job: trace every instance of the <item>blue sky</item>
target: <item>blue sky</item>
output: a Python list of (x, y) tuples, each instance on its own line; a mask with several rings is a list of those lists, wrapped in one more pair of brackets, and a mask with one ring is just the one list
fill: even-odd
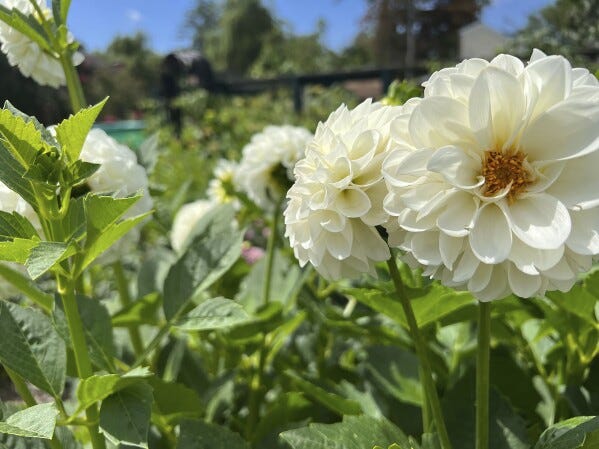
[[(196, 0), (73, 0), (69, 21), (70, 27), (77, 39), (84, 43), (88, 50), (100, 50), (106, 47), (116, 34), (125, 35), (132, 34), (139, 30), (144, 31), (149, 37), (152, 48), (161, 53), (188, 46), (189, 37), (182, 34), (181, 30), (184, 19), (185, 12), (191, 9)], [(265, 0), (264, 3), (272, 9), (277, 17), (287, 23), (294, 32), (303, 34), (315, 31), (317, 22), (321, 18), (325, 19), (327, 24), (325, 42), (329, 47), (338, 50), (351, 43), (353, 37), (356, 33), (365, 11), (366, 0)], [(491, 4), (483, 12), (482, 21), (500, 32), (511, 33), (524, 25), (529, 14), (552, 2), (552, 0), (491, 0)]]

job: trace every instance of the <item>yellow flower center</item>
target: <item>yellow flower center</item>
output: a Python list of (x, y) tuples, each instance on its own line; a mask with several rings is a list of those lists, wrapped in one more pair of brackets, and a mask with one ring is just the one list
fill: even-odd
[(482, 172), (485, 182), (483, 189), (483, 195), (489, 197), (496, 195), (507, 187), (510, 186), (507, 196), (508, 201), (511, 202), (517, 198), (533, 181), (533, 177), (526, 165), (526, 154), (520, 151), (512, 152), (490, 151), (486, 151)]

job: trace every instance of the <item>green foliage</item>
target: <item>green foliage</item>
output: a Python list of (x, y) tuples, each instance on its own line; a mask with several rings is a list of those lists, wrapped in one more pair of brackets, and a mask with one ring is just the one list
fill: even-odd
[(33, 406), (10, 415), (4, 422), (0, 422), (0, 433), (25, 437), (45, 439), (52, 439), (54, 432), (58, 411), (53, 403), (47, 403)]
[(180, 329), (188, 331), (194, 331), (209, 330), (229, 327), (245, 321), (250, 317), (241, 305), (231, 300), (224, 298), (214, 298), (203, 302), (183, 317), (176, 325)]
[(248, 445), (239, 435), (232, 432), (226, 428), (205, 422), (186, 420), (181, 425), (181, 437), (178, 444), (177, 449), (249, 449)]
[(556, 424), (544, 431), (534, 449), (591, 449), (595, 447), (599, 444), (599, 417), (577, 417)]

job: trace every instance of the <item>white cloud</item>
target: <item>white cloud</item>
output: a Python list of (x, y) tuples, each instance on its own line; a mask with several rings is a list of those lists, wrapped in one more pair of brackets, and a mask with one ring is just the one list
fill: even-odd
[(126, 14), (129, 20), (135, 23), (139, 22), (141, 21), (143, 17), (140, 11), (139, 11), (135, 9), (129, 9)]

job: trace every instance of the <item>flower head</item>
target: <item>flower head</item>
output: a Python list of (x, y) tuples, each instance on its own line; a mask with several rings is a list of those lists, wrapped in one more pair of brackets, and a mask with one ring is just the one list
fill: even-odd
[[(0, 41), (2, 51), (6, 54), (10, 65), (17, 66), (24, 76), (33, 78), (39, 85), (46, 85), (56, 88), (66, 83), (65, 75), (57, 55), (48, 53), (28, 37), (0, 20)], [(1, 4), (9, 9), (15, 9), (26, 15), (34, 17), (38, 21), (42, 20), (37, 15), (33, 6), (29, 0), (0, 0)], [(46, 5), (45, 0), (36, 0), (46, 18), (52, 18), (52, 12)], [(82, 53), (76, 52), (73, 56), (73, 65), (79, 65), (84, 59)], [(69, 40), (71, 43), (74, 39), (69, 33)]]
[(184, 249), (185, 243), (189, 237), (197, 223), (210, 211), (216, 206), (216, 203), (210, 200), (196, 200), (196, 201), (183, 205), (178, 211), (174, 218), (170, 235), (171, 246), (178, 253)]
[(235, 209), (239, 209), (239, 201), (236, 196), (234, 180), (238, 169), (238, 164), (226, 159), (220, 159), (217, 164), (214, 171), (214, 177), (209, 183), (207, 191), (208, 198), (216, 203), (223, 204), (231, 203)]
[(295, 164), (304, 154), (305, 147), (313, 136), (306, 128), (284, 125), (286, 126), (268, 126), (261, 132), (253, 136), (250, 142), (242, 149), (242, 157), (236, 175), (236, 182), (242, 191), (246, 192), (250, 199), (264, 209), (269, 209), (281, 199), (293, 181), (293, 168)]
[(552, 289), (568, 290), (575, 281), (579, 272), (590, 267), (592, 255), (599, 253), (599, 179), (596, 175), (599, 153), (599, 82), (587, 70), (574, 68), (562, 56), (547, 56), (536, 50), (527, 66), (515, 57), (503, 54), (488, 62), (481, 59), (466, 60), (454, 67), (436, 72), (425, 85), (424, 98), (416, 102), (408, 120), (397, 123), (398, 146), (383, 163), (383, 172), (390, 192), (385, 199), (385, 210), (397, 220), (389, 227), (390, 244), (404, 249), (413, 263), (425, 268), (425, 273), (450, 286), (469, 289), (481, 300), (497, 299), (511, 293), (528, 298)]
[(389, 218), (383, 207), (383, 200), (387, 192), (381, 171), (382, 162), (392, 146), (391, 131), (394, 122), (402, 116), (402, 108), (387, 106), (367, 100), (351, 111), (343, 105), (330, 115), (326, 122), (319, 124), (313, 139), (307, 147), (305, 158), (296, 163), (295, 174), (296, 181), (287, 194), (289, 202), (285, 212), (286, 234), (302, 267), (309, 261), (326, 278), (354, 277), (362, 273), (375, 274), (374, 263), (390, 258), (389, 247), (374, 227), (384, 224)]

